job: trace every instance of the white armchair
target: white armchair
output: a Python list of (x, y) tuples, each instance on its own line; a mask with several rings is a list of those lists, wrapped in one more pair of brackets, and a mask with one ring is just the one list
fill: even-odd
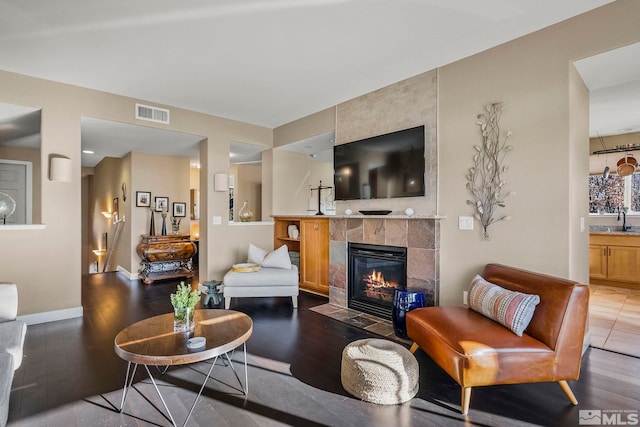
[(5, 352), (10, 353), (13, 357), (13, 366), (15, 370), (20, 367), (23, 357), (23, 348), (27, 327), (25, 323), (16, 319), (18, 307), (18, 296), (16, 284), (12, 283), (0, 283), (0, 352)]
[(27, 327), (25, 323), (16, 319), (18, 306), (18, 297), (17, 288), (14, 283), (0, 283), (0, 426), (4, 427), (7, 422), (9, 406), (9, 401), (14, 370), (19, 368), (21, 364), (23, 356), (23, 348)]
[(248, 262), (262, 266), (258, 271), (250, 272), (240, 272), (231, 270), (224, 275), (223, 282), (223, 294), (225, 302), (225, 308), (229, 310), (231, 298), (248, 297), (291, 297), (294, 310), (298, 307), (299, 283), (299, 275), (297, 267), (291, 263), (287, 246), (282, 246), (271, 253), (250, 244), (248, 252)]

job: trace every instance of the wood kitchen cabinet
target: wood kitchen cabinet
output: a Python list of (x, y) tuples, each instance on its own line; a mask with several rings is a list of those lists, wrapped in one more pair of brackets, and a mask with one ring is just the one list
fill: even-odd
[(592, 234), (590, 237), (590, 279), (591, 283), (626, 287), (636, 289), (640, 289), (640, 235), (606, 234)]
[[(290, 252), (299, 252), (300, 256), (299, 280), (300, 288), (304, 290), (328, 296), (329, 292), (329, 219), (325, 217), (275, 217), (274, 234), (274, 249), (286, 244)], [(297, 238), (289, 236), (289, 228), (292, 224), (296, 227), (299, 234)]]

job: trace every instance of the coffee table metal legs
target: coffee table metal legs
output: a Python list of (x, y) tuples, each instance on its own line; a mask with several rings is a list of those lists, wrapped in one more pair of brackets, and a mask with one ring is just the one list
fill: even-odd
[(127, 370), (121, 403), (119, 410), (119, 413), (123, 411), (125, 400), (129, 389), (132, 384), (137, 368), (138, 364), (134, 364), (133, 370), (131, 373), (131, 368), (132, 362), (128, 362)]
[[(127, 370), (122, 398), (119, 412), (123, 411), (128, 392), (132, 385), (138, 365), (137, 363), (128, 362)], [(246, 396), (248, 393), (248, 379), (246, 343), (243, 343), (245, 378), (245, 383), (243, 385), (232, 363), (228, 353), (222, 354), (227, 360), (240, 384), (243, 392)], [(190, 418), (209, 378), (219, 356), (216, 356), (213, 360), (197, 395), (183, 424), (184, 427)], [(160, 391), (156, 382), (149, 369), (149, 365), (143, 365), (156, 391), (173, 426), (178, 427)], [(168, 367), (163, 370), (162, 374), (164, 374)]]

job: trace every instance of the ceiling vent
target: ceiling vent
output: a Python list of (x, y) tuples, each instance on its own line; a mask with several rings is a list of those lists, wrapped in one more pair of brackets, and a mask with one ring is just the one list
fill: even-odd
[(136, 103), (136, 119), (150, 121), (158, 123), (169, 124), (170, 122), (170, 112), (169, 110)]

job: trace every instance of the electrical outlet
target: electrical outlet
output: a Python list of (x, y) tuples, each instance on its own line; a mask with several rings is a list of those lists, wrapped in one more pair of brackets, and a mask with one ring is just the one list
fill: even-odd
[(468, 291), (463, 291), (463, 305), (468, 305)]

